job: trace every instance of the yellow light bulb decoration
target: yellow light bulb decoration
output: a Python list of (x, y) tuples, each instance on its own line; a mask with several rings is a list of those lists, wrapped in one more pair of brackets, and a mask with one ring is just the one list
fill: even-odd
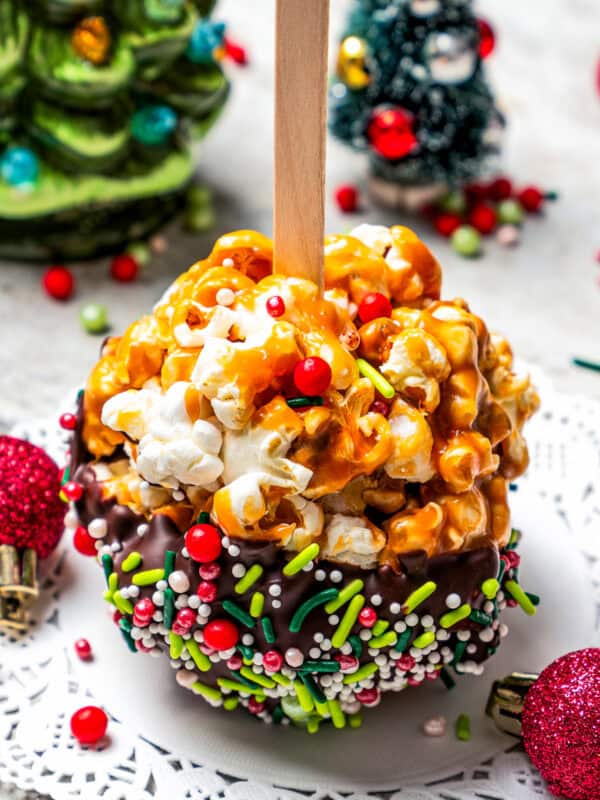
[(358, 90), (366, 88), (369, 84), (371, 79), (367, 65), (368, 54), (366, 41), (361, 38), (356, 36), (348, 36), (341, 43), (338, 54), (337, 67), (337, 72), (338, 76), (349, 89)]
[(97, 66), (102, 65), (107, 60), (112, 41), (109, 27), (102, 16), (93, 16), (81, 20), (75, 28), (72, 35), (71, 41), (73, 49), (79, 56)]

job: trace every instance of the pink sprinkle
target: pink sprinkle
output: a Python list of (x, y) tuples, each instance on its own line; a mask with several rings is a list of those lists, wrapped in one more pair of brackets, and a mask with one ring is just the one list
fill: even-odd
[(360, 612), (358, 617), (360, 624), (367, 628), (370, 628), (374, 626), (377, 620), (377, 613), (373, 608), (369, 606), (365, 606)]
[(141, 652), (147, 653), (151, 651), (152, 649), (153, 648), (146, 647), (142, 642), (142, 641), (138, 639), (139, 640), (135, 640), (135, 645), (137, 650)]
[(432, 681), (436, 680), (439, 676), (440, 672), (437, 670), (430, 672), (426, 672), (425, 675), (426, 679)]
[(236, 671), (240, 669), (243, 665), (243, 661), (241, 657), (237, 655), (233, 655), (227, 662), (227, 666), (230, 670), (234, 670)]
[(113, 613), (112, 618), (114, 623), (118, 625), (120, 620), (123, 616), (120, 611), (116, 610)]
[(508, 564), (510, 568), (515, 568), (519, 566), (521, 559), (519, 554), (515, 551), (507, 551), (505, 555), (508, 560)]
[(407, 680), (408, 685), (412, 687), (415, 687), (421, 685), (423, 678), (418, 676), (410, 675)]
[(208, 581), (216, 579), (221, 573), (221, 569), (220, 565), (214, 562), (203, 564), (199, 567), (199, 575), (203, 580)]
[(201, 652), (208, 656), (209, 656), (216, 652), (213, 648), (203, 643), (201, 645), (200, 643), (200, 648)]

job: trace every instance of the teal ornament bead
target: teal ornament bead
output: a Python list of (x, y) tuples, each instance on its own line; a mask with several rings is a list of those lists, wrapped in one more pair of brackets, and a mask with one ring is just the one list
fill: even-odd
[(467, 206), (465, 195), (460, 190), (456, 190), (448, 193), (439, 203), (439, 208), (446, 213), (461, 215), (465, 213)]
[(97, 303), (89, 303), (81, 308), (79, 315), (81, 324), (83, 328), (87, 333), (96, 334), (105, 332), (108, 327), (108, 311), (105, 305)]
[(451, 238), (451, 243), (455, 251), (459, 254), (466, 257), (473, 257), (479, 254), (481, 246), (481, 236), (475, 228), (469, 225), (462, 225), (456, 229)]
[(213, 62), (215, 50), (223, 46), (226, 26), (223, 22), (199, 21), (195, 27), (188, 44), (186, 52), (187, 58), (194, 63), (199, 64), (208, 64)]
[(521, 204), (517, 200), (507, 199), (500, 203), (497, 208), (497, 213), (499, 221), (505, 224), (520, 225), (523, 221), (525, 216), (525, 212)]
[(169, 139), (177, 127), (178, 119), (176, 112), (169, 106), (157, 104), (145, 106), (134, 113), (131, 122), (131, 128), (132, 136), (143, 145), (154, 146), (165, 144)]
[(35, 183), (39, 174), (39, 161), (35, 153), (30, 149), (25, 147), (14, 146), (6, 149), (0, 159), (0, 174), (3, 180), (10, 185), (17, 186)]

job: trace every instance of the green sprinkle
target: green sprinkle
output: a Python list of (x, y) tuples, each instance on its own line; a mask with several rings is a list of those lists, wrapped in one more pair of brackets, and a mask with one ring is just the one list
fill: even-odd
[(133, 576), (132, 581), (135, 586), (146, 586), (154, 584), (163, 579), (164, 579), (164, 570), (159, 568), (155, 569), (151, 569), (140, 572)]
[(352, 634), (354, 635), (349, 636), (348, 640), (352, 648), (353, 653), (357, 658), (361, 657), (363, 649), (363, 645), (362, 641), (359, 636)]
[(340, 666), (338, 662), (333, 660), (327, 661), (307, 660), (296, 670), (300, 673), (335, 673), (340, 670)]
[(467, 643), (463, 641), (458, 641), (457, 645), (455, 650), (453, 659), (451, 663), (454, 666), (458, 665), (461, 661), (466, 649)]
[(250, 667), (242, 667), (240, 670), (240, 674), (247, 679), (265, 688), (271, 689), (275, 687), (276, 685), (275, 681), (264, 675), (255, 673)]
[(407, 628), (399, 637), (394, 649), (400, 653), (404, 652), (411, 638), (412, 634), (412, 628)]
[(184, 646), (184, 642), (183, 637), (171, 631), (169, 633), (170, 649), (169, 651), (171, 659), (178, 659), (181, 655), (183, 651)]
[(320, 551), (320, 546), (316, 543), (312, 543), (306, 547), (284, 566), (282, 572), (286, 577), (290, 577), (300, 572), (303, 568), (317, 557)]
[(538, 595), (528, 592), (526, 592), (527, 597), (528, 597), (534, 606), (538, 606), (540, 602), (540, 598)]
[(329, 602), (325, 607), (326, 614), (333, 614), (342, 606), (348, 602), (351, 598), (362, 590), (364, 586), (364, 582), (360, 579), (356, 579), (339, 591), (339, 595), (336, 599)]
[(306, 712), (311, 712), (314, 708), (314, 704), (313, 699), (308, 689), (301, 680), (294, 680), (294, 686), (301, 708)]
[(285, 687), (289, 686), (291, 682), (289, 678), (281, 673), (273, 673), (269, 675), (275, 682)]
[(133, 605), (129, 599), (123, 598), (121, 594), (117, 591), (115, 591), (112, 596), (114, 604), (119, 611), (124, 614), (132, 614), (134, 610)]
[(259, 564), (254, 564), (236, 584), (235, 583), (234, 589), (237, 594), (244, 594), (260, 577), (263, 573), (263, 567)]
[(210, 515), (208, 512), (204, 511), (199, 513), (199, 515), (197, 519), (197, 524), (206, 524), (210, 523)]
[(201, 672), (206, 672), (210, 671), (212, 665), (208, 657), (201, 651), (197, 642), (193, 639), (186, 640), (186, 648), (195, 664)]
[(263, 631), (264, 636), (267, 643), (272, 644), (276, 642), (276, 638), (272, 622), (269, 617), (261, 617), (261, 624)]
[(376, 637), (384, 633), (388, 629), (390, 625), (390, 621), (379, 619), (375, 624), (372, 629), (372, 635)]
[(175, 609), (174, 592), (169, 586), (164, 592), (163, 621), (164, 624), (167, 629), (171, 629), (175, 616)]
[(315, 406), (322, 406), (324, 402), (323, 398), (319, 396), (300, 396), (296, 397), (287, 399), (287, 403), (289, 407), (294, 408), (299, 408)]
[(507, 545), (507, 549), (515, 549), (519, 542), (521, 537), (521, 532), (516, 529), (512, 528), (510, 538)]
[(203, 683), (199, 681), (196, 681), (191, 688), (194, 693), (201, 695), (209, 699), (216, 701), (221, 700), (222, 696), (218, 689)]
[(253, 663), (253, 658), (254, 652), (252, 648), (248, 646), (244, 645), (240, 643), (236, 646), (238, 650), (242, 655), (244, 659), (248, 661), (249, 664)]
[(130, 632), (132, 628), (132, 623), (129, 619), (125, 617), (121, 617), (119, 621), (119, 627), (124, 630), (128, 632)]
[(332, 722), (335, 728), (342, 729), (346, 726), (346, 718), (338, 701), (334, 699), (329, 699), (327, 703)]
[(507, 580), (504, 585), (509, 594), (513, 597), (525, 613), (531, 616), (535, 615), (537, 610), (534, 604), (518, 583), (512, 580)]
[(130, 553), (122, 563), (120, 568), (125, 572), (130, 572), (136, 569), (141, 565), (142, 561), (142, 557), (140, 553), (136, 551)]
[(234, 602), (226, 599), (222, 604), (223, 609), (231, 616), (244, 625), (250, 628), (256, 627), (256, 620)]
[(164, 579), (167, 580), (169, 576), (173, 571), (175, 566), (176, 555), (175, 551), (171, 550), (167, 550), (165, 553), (164, 564)]
[(274, 709), (272, 713), (273, 720), (274, 724), (280, 724), (282, 720), (285, 715), (280, 703)]
[(118, 590), (119, 586), (118, 575), (113, 571), (108, 577), (108, 587), (110, 591), (114, 593)]
[(362, 725), (362, 715), (360, 711), (354, 714), (350, 714), (348, 718), (350, 727), (353, 729), (359, 729)]
[(486, 627), (490, 625), (493, 621), (492, 617), (485, 613), (477, 609), (473, 609), (469, 615), (469, 619), (477, 624), (481, 625)]
[(360, 682), (374, 674), (379, 668), (376, 663), (371, 662), (362, 666), (354, 673), (347, 675), (343, 678), (343, 684), (348, 685)]
[(242, 676), (240, 672), (234, 670), (230, 670), (238, 682), (246, 686), (251, 689), (255, 689), (258, 684)]
[(217, 681), (218, 685), (222, 688), (242, 693), (258, 695), (263, 693), (260, 687), (253, 688), (243, 683), (226, 678), (218, 678)]
[(226, 711), (234, 711), (237, 707), (239, 703), (239, 698), (235, 697), (228, 697), (224, 699), (223, 706)]
[(428, 581), (410, 594), (402, 606), (402, 612), (406, 615), (411, 613), (421, 604), (435, 592), (437, 588), (437, 584), (432, 581)]
[(455, 723), (455, 734), (457, 739), (461, 741), (470, 741), (471, 737), (471, 726), (470, 717), (466, 714), (460, 714)]
[(64, 486), (68, 481), (69, 483), (71, 473), (71, 469), (70, 465), (68, 465), (64, 468), (61, 480), (61, 486)]
[(398, 639), (397, 635), (394, 631), (390, 631), (378, 637), (371, 638), (368, 642), (368, 648), (379, 648), (387, 647), (395, 645)]
[(113, 571), (113, 560), (110, 554), (104, 554), (101, 559), (106, 580), (108, 581), (110, 576)]
[(501, 559), (499, 566), (499, 570), (497, 578), (498, 582), (501, 583), (506, 569), (506, 562), (502, 560)]
[(419, 649), (424, 649), (435, 641), (435, 633), (431, 631), (425, 632), (416, 638), (413, 643), (413, 646)]
[(395, 395), (395, 389), (387, 380), (383, 375), (370, 364), (360, 357), (356, 362), (360, 374), (369, 379), (380, 394), (387, 399), (392, 399)]
[(444, 666), (440, 672), (440, 677), (446, 688), (449, 690), (453, 689), (456, 685), (455, 681), (447, 669)]
[[(338, 589), (330, 588), (319, 592), (304, 602), (295, 612), (289, 625), (290, 632), (297, 633), (299, 632), (307, 615), (316, 607), (326, 603), (338, 596)], [(334, 644), (335, 648), (338, 646)]]
[(365, 596), (358, 594), (352, 598), (344, 615), (332, 637), (331, 641), (334, 648), (340, 649), (347, 639), (349, 634), (357, 619), (360, 611), (365, 603)]
[(137, 649), (134, 641), (129, 632), (121, 628), (121, 633), (128, 647), (131, 652), (136, 653)]
[(251, 598), (250, 607), (250, 612), (251, 616), (255, 618), (259, 618), (262, 614), (264, 606), (265, 598), (264, 594), (260, 592), (255, 592)]
[(308, 733), (313, 734), (318, 733), (319, 727), (319, 722), (316, 718), (311, 718), (307, 720), (306, 727)]
[(316, 710), (322, 718), (329, 718), (330, 714), (329, 713), (329, 708), (326, 699), (326, 701), (322, 703), (318, 702), (315, 703)]
[(572, 364), (589, 370), (594, 371), (600, 372), (600, 363), (595, 362), (585, 359), (577, 357), (572, 358)]
[(326, 698), (312, 677), (309, 674), (303, 673), (300, 676), (301, 681), (310, 693), (316, 704), (322, 704), (326, 703)]
[(470, 604), (464, 604), (457, 609), (443, 615), (440, 619), (440, 624), (444, 629), (449, 628), (461, 621), (469, 616), (472, 610)]
[(497, 579), (491, 578), (484, 581), (481, 587), (483, 593), (485, 597), (489, 600), (495, 599), (500, 588), (500, 584)]

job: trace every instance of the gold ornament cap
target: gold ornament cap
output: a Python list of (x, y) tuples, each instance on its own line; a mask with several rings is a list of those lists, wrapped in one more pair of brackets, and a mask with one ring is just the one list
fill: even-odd
[(38, 596), (38, 590), (36, 574), (37, 570), (37, 554), (32, 548), (26, 548), (20, 552), (13, 545), (0, 545), (0, 628), (9, 631), (24, 631), (27, 627), (30, 607)]
[(514, 672), (503, 679), (497, 681), (493, 684), (486, 707), (486, 714), (493, 719), (497, 727), (502, 731), (518, 737), (521, 737), (521, 717), (527, 692), (538, 678), (538, 674)]

